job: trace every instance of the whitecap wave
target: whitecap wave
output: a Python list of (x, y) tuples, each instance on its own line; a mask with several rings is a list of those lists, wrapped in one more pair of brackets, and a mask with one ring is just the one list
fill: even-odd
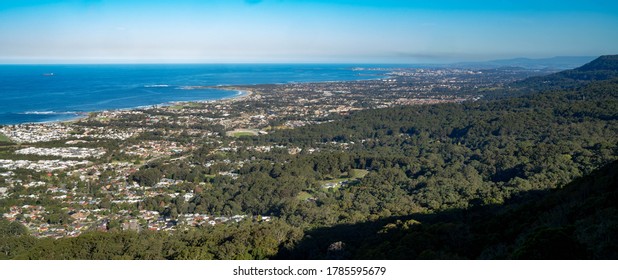
[(183, 90), (192, 90), (199, 89), (199, 86), (181, 86), (179, 87), (178, 88), (178, 89)]
[(28, 115), (47, 115), (58, 114), (54, 111), (28, 111), (23, 113), (23, 114)]
[(144, 85), (145, 88), (166, 88), (170, 86), (166, 84), (156, 84), (154, 85)]
[(29, 115), (63, 115), (74, 114), (78, 114), (78, 112), (72, 111), (61, 112), (51, 111), (28, 111), (20, 114)]

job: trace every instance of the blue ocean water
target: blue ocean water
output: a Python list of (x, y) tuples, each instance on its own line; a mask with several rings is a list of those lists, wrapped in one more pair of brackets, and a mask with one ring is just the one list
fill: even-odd
[(379, 78), (386, 73), (379, 71), (358, 70), (349, 65), (306, 65), (222, 64), (212, 64), (204, 65), (184, 64), (182, 65), (0, 65), (0, 124), (11, 124), (56, 121), (74, 118), (86, 112), (131, 108), (161, 104), (177, 101), (213, 100), (231, 97), (239, 93), (235, 91), (212, 89), (187, 90), (188, 86), (242, 85), (302, 82), (343, 81)]

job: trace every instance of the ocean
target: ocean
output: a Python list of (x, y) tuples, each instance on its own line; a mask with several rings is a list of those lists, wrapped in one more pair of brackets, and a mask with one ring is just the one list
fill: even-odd
[(188, 89), (195, 86), (274, 84), (304, 82), (345, 81), (381, 78), (386, 74), (382, 71), (359, 70), (356, 65), (324, 65), (244, 64), (205, 64), (159, 65), (0, 65), (0, 125), (68, 120), (75, 118), (87, 112), (118, 109), (125, 109), (164, 104), (181, 101), (217, 100), (235, 96), (239, 92), (219, 89)]

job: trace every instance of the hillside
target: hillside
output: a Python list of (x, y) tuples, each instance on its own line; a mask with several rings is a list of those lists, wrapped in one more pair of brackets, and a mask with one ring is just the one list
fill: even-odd
[(568, 88), (572, 88), (595, 81), (609, 80), (618, 77), (618, 55), (604, 55), (580, 67), (570, 70), (563, 71), (545, 76), (537, 77), (532, 77), (516, 83), (514, 85), (515, 88), (531, 90), (531, 91), (563, 89)]
[(618, 72), (618, 55), (605, 55), (600, 57), (574, 70), (581, 72), (590, 71), (609, 71), (613, 73)]
[(568, 184), (564, 188), (548, 191), (534, 191), (520, 195), (501, 205), (491, 205), (464, 210), (453, 210), (432, 214), (421, 214), (361, 224), (318, 229), (308, 233), (311, 237), (304, 240), (292, 251), (282, 253), (284, 258), (341, 258), (366, 259), (616, 259), (618, 255), (618, 242), (613, 237), (618, 236), (618, 160)]

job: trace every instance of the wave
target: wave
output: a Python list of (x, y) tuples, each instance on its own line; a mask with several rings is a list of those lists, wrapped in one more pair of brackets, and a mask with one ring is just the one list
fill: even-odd
[(79, 112), (73, 111), (60, 112), (52, 111), (27, 111), (19, 114), (30, 115), (67, 115), (71, 114), (75, 115), (80, 113)]
[(165, 84), (156, 84), (154, 85), (144, 85), (145, 88), (165, 88), (170, 87), (169, 85)]
[(178, 87), (178, 89), (183, 90), (197, 90), (208, 89), (211, 87), (205, 86), (182, 86)]

